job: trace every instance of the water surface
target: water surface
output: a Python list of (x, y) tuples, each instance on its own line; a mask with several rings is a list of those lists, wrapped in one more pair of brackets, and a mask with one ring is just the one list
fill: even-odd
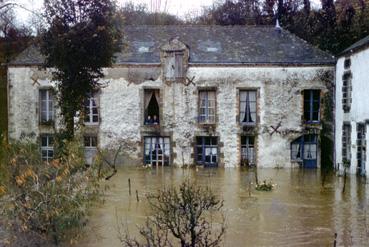
[[(143, 223), (150, 211), (145, 197), (145, 193), (154, 192), (165, 186), (178, 185), (185, 179), (189, 178), (199, 185), (209, 185), (218, 196), (224, 200), (224, 212), (226, 216), (227, 232), (225, 237), (224, 246), (333, 246), (334, 234), (337, 233), (337, 246), (369, 246), (369, 212), (367, 211), (369, 202), (368, 187), (364, 179), (354, 176), (348, 177), (345, 194), (342, 193), (343, 179), (332, 174), (327, 177), (323, 188), (319, 170), (287, 169), (258, 169), (259, 180), (271, 179), (276, 185), (272, 192), (257, 192), (252, 184), (250, 197), (250, 182), (255, 183), (255, 177), (253, 172), (241, 169), (208, 169), (154, 168), (148, 169), (128, 167), (119, 168), (118, 172), (111, 180), (106, 182), (110, 187), (105, 196), (105, 203), (92, 211), (85, 238), (80, 241), (79, 246), (121, 246), (117, 237), (117, 226), (121, 220), (128, 225), (131, 233), (136, 232), (136, 226)], [(128, 182), (129, 177), (131, 181), (132, 195), (129, 195)], [(136, 199), (136, 189), (139, 195), (139, 203)]]

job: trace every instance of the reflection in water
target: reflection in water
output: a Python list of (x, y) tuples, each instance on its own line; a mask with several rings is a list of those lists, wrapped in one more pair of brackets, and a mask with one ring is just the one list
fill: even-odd
[[(367, 246), (369, 241), (368, 193), (366, 187), (365, 180), (354, 176), (348, 177), (346, 194), (341, 193), (343, 179), (332, 175), (327, 177), (324, 189), (321, 185), (320, 170), (290, 169), (260, 169), (258, 173), (260, 181), (271, 178), (277, 185), (272, 192), (261, 192), (254, 190), (253, 185), (249, 196), (250, 184), (255, 178), (253, 172), (239, 169), (201, 169), (197, 170), (163, 167), (148, 169), (130, 167), (121, 169), (110, 181), (106, 182), (111, 188), (107, 192), (105, 204), (93, 211), (91, 216), (86, 235), (80, 242), (78, 246), (120, 246), (117, 237), (117, 218), (127, 223), (131, 233), (137, 232), (136, 226), (142, 224), (150, 211), (144, 195), (167, 186), (180, 184), (184, 179), (189, 178), (200, 185), (208, 185), (223, 199), (227, 225), (227, 231), (224, 246), (333, 246), (334, 234), (338, 233), (337, 246)], [(128, 177), (132, 180), (132, 197), (128, 191)], [(141, 199), (137, 203), (135, 193), (137, 189)]]

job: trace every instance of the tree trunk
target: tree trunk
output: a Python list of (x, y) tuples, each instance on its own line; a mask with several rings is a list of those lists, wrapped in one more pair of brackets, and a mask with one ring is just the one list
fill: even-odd
[(256, 185), (260, 185), (259, 184), (258, 176), (257, 167), (255, 167), (255, 173), (254, 171), (255, 177), (255, 179)]
[(311, 8), (310, 1), (311, 0), (305, 0), (303, 1), (304, 7), (304, 13), (307, 15), (311, 14), (310, 13)]
[(69, 141), (70, 140), (74, 137), (74, 119), (73, 117), (69, 117), (65, 119), (66, 125), (66, 137)]
[(277, 18), (279, 21), (284, 14), (284, 4), (283, 0), (278, 0), (278, 5), (277, 14)]

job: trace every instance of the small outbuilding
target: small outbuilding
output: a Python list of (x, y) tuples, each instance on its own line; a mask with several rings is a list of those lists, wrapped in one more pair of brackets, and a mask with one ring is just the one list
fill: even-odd
[(345, 50), (339, 55), (336, 67), (336, 95), (335, 124), (336, 128), (335, 135), (335, 149), (336, 165), (341, 171), (346, 167), (350, 173), (355, 173), (367, 176), (369, 175), (369, 169), (366, 164), (369, 150), (367, 150), (366, 146), (369, 140), (368, 130), (369, 122), (369, 36), (354, 44)]

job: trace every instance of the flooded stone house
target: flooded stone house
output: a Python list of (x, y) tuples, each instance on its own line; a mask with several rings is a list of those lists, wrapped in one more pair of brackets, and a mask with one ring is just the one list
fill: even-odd
[[(124, 30), (124, 46), (121, 52), (117, 53), (114, 65), (110, 68), (105, 68), (101, 90), (85, 102), (86, 110), (84, 136), (86, 155), (90, 159), (96, 151), (96, 147), (111, 149), (121, 147), (123, 152), (122, 164), (143, 165), (166, 165), (179, 166), (195, 164), (209, 166), (236, 167), (242, 165), (255, 165), (259, 167), (289, 167), (293, 166), (320, 167), (322, 150), (320, 140), (326, 113), (331, 111), (322, 99), (332, 94), (335, 59), (330, 55), (316, 48), (285, 30), (268, 26), (127, 26)], [(54, 127), (59, 125), (53, 85), (49, 72), (37, 68), (44, 61), (34, 45), (23, 52), (8, 67), (9, 115), (9, 138), (18, 139), (23, 135), (33, 133), (40, 143), (42, 157), (47, 160), (53, 156), (53, 139)]]
[(335, 140), (335, 149), (336, 165), (340, 170), (344, 170), (344, 164), (349, 165), (349, 172), (355, 174), (355, 173), (367, 176), (369, 175), (369, 170), (366, 164), (367, 158), (369, 154), (366, 145), (368, 143), (369, 107), (368, 109), (369, 101), (369, 89), (368, 85), (369, 79), (369, 35), (367, 37), (357, 42), (342, 52), (338, 57), (336, 68), (336, 96), (335, 123), (336, 127)]

